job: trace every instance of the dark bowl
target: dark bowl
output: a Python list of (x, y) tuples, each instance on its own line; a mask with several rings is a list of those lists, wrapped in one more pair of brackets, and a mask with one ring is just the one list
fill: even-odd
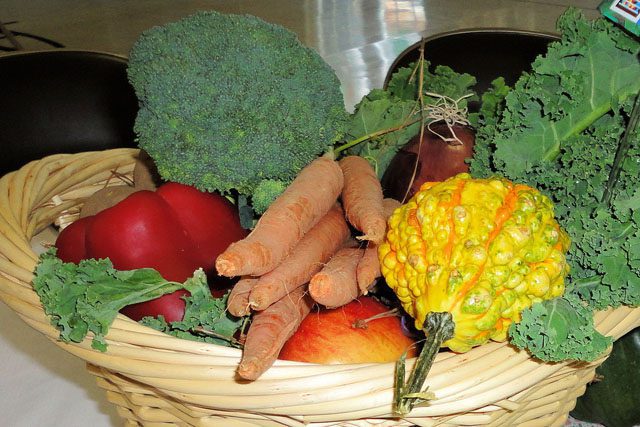
[[(557, 36), (549, 34), (519, 31), (514, 30), (478, 29), (443, 33), (425, 39), (425, 59), (429, 61), (432, 69), (438, 65), (446, 65), (458, 72), (466, 72), (477, 78), (476, 92), (482, 93), (491, 86), (491, 82), (497, 77), (502, 76), (508, 85), (513, 85), (524, 71), (530, 70), (530, 65), (537, 56), (546, 52), (547, 46), (551, 41), (558, 40)], [(407, 66), (419, 58), (421, 41), (405, 49), (392, 64), (385, 78), (384, 85), (386, 87), (393, 73), (398, 69)], [(474, 110), (477, 105), (470, 104), (470, 110)]]
[(127, 62), (126, 58), (107, 53), (58, 49), (38, 52), (17, 53), (0, 56), (0, 81), (4, 82), (0, 96), (0, 144), (3, 154), (0, 158), (0, 175), (16, 169), (28, 162), (55, 153), (72, 153), (122, 147), (135, 147), (133, 125), (137, 111), (137, 98), (127, 79), (126, 70)]

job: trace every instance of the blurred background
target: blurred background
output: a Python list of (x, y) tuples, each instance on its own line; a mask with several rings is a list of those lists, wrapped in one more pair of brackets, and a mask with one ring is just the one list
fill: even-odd
[[(372, 88), (381, 86), (390, 67), (402, 52), (422, 38), (453, 31), (472, 29), (511, 29), (555, 35), (555, 20), (569, 6), (579, 7), (589, 17), (598, 16), (598, 0), (363, 0), (274, 0), (266, 1), (228, 0), (0, 0), (0, 58), (24, 51), (67, 49), (106, 52), (125, 57), (141, 32), (150, 27), (176, 20), (200, 10), (215, 10), (232, 13), (248, 13), (289, 28), (297, 33), (302, 42), (316, 49), (335, 70), (342, 83), (346, 106), (350, 108)], [(120, 420), (80, 361), (53, 345), (25, 324), (4, 305), (0, 304), (0, 401), (3, 426), (82, 426), (103, 427), (121, 425)], [(0, 94), (13, 86), (12, 79), (0, 68)], [(50, 70), (43, 66), (32, 79), (47, 79)], [(0, 113), (0, 127), (13, 125)]]
[[(72, 49), (84, 49), (110, 52), (126, 56), (140, 33), (150, 27), (179, 19), (198, 10), (213, 9), (230, 13), (248, 13), (287, 27), (298, 34), (302, 42), (315, 48), (336, 71), (344, 85), (346, 105), (351, 106), (372, 88), (380, 86), (389, 67), (400, 52), (423, 37), (462, 29), (503, 28), (554, 34), (556, 18), (569, 6), (581, 8), (589, 18), (597, 15), (598, 0), (289, 0), (134, 0), (0, 0), (0, 22), (22, 48), (34, 50), (55, 48), (59, 46)], [(12, 40), (6, 34), (0, 40), (0, 55), (12, 49)]]

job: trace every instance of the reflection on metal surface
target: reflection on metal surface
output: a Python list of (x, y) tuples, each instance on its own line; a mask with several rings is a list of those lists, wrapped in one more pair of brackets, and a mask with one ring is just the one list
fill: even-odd
[(315, 4), (315, 17), (307, 16), (308, 21), (315, 20), (316, 34), (312, 44), (325, 59), (335, 70), (342, 83), (346, 107), (350, 109), (373, 88), (382, 86), (386, 72), (401, 52), (420, 39), (427, 23), (424, 2), (413, 0), (383, 0), (352, 2), (318, 0)]

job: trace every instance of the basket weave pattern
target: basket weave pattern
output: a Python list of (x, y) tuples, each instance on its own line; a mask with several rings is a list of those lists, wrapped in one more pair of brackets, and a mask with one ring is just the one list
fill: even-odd
[[(38, 258), (33, 248), (33, 237), (65, 215), (73, 215), (86, 197), (106, 185), (118, 184), (113, 174), (130, 175), (138, 151), (130, 148), (68, 155), (56, 155), (32, 162), (0, 179), (0, 299), (13, 309), (25, 322), (45, 335), (57, 345), (87, 362), (88, 369), (128, 425), (164, 426), (168, 425), (225, 426), (296, 426), (365, 425), (398, 426), (406, 425), (433, 426), (485, 425), (492, 426), (561, 426), (602, 359), (593, 363), (542, 363), (504, 343), (490, 343), (460, 355), (448, 352), (440, 352), (426, 382), (437, 397), (427, 406), (415, 408), (405, 420), (394, 419), (391, 415), (394, 364), (318, 365), (279, 361), (256, 382), (241, 382), (234, 376), (241, 350), (177, 339), (148, 328), (119, 315), (107, 336), (108, 351), (104, 353), (91, 349), (90, 338), (79, 344), (59, 342), (57, 330), (51, 326), (31, 285), (32, 273)], [(596, 314), (596, 322), (601, 332), (618, 338), (640, 324), (640, 309), (622, 308)]]

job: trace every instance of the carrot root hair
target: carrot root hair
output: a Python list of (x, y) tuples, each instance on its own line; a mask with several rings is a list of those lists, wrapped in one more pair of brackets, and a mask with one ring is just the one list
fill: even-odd
[(249, 302), (253, 310), (263, 310), (273, 303), (279, 300), (294, 289), (307, 283), (338, 250), (349, 235), (349, 228), (346, 222), (343, 211), (339, 204), (335, 203), (333, 208), (302, 238), (290, 255), (278, 266), (272, 271), (260, 277), (249, 297)]
[(228, 277), (245, 275), (258, 276), (271, 271), (286, 258), (297, 243), (331, 208), (342, 191), (344, 178), (341, 168), (336, 161), (326, 157), (320, 157), (313, 161), (302, 170), (287, 188), (269, 207), (258, 221), (252, 232), (244, 239), (230, 245), (216, 260), (216, 268), (219, 274)]
[(269, 368), (273, 365), (286, 341), (290, 338), (297, 329), (302, 321), (310, 312), (313, 302), (306, 292), (305, 287), (300, 287), (272, 305), (264, 311), (255, 314), (247, 334), (244, 346), (242, 358), (237, 370), (238, 375), (245, 380), (256, 380)]
[(363, 233), (358, 239), (372, 241), (378, 244), (382, 242), (386, 228), (386, 219), (384, 215), (382, 187), (373, 168), (368, 161), (359, 156), (348, 156), (338, 161), (344, 176), (344, 185), (341, 196), (347, 218), (352, 225)]
[(249, 294), (259, 279), (252, 277), (243, 277), (234, 285), (229, 294), (227, 301), (227, 311), (234, 316), (238, 317), (242, 317), (250, 314)]

